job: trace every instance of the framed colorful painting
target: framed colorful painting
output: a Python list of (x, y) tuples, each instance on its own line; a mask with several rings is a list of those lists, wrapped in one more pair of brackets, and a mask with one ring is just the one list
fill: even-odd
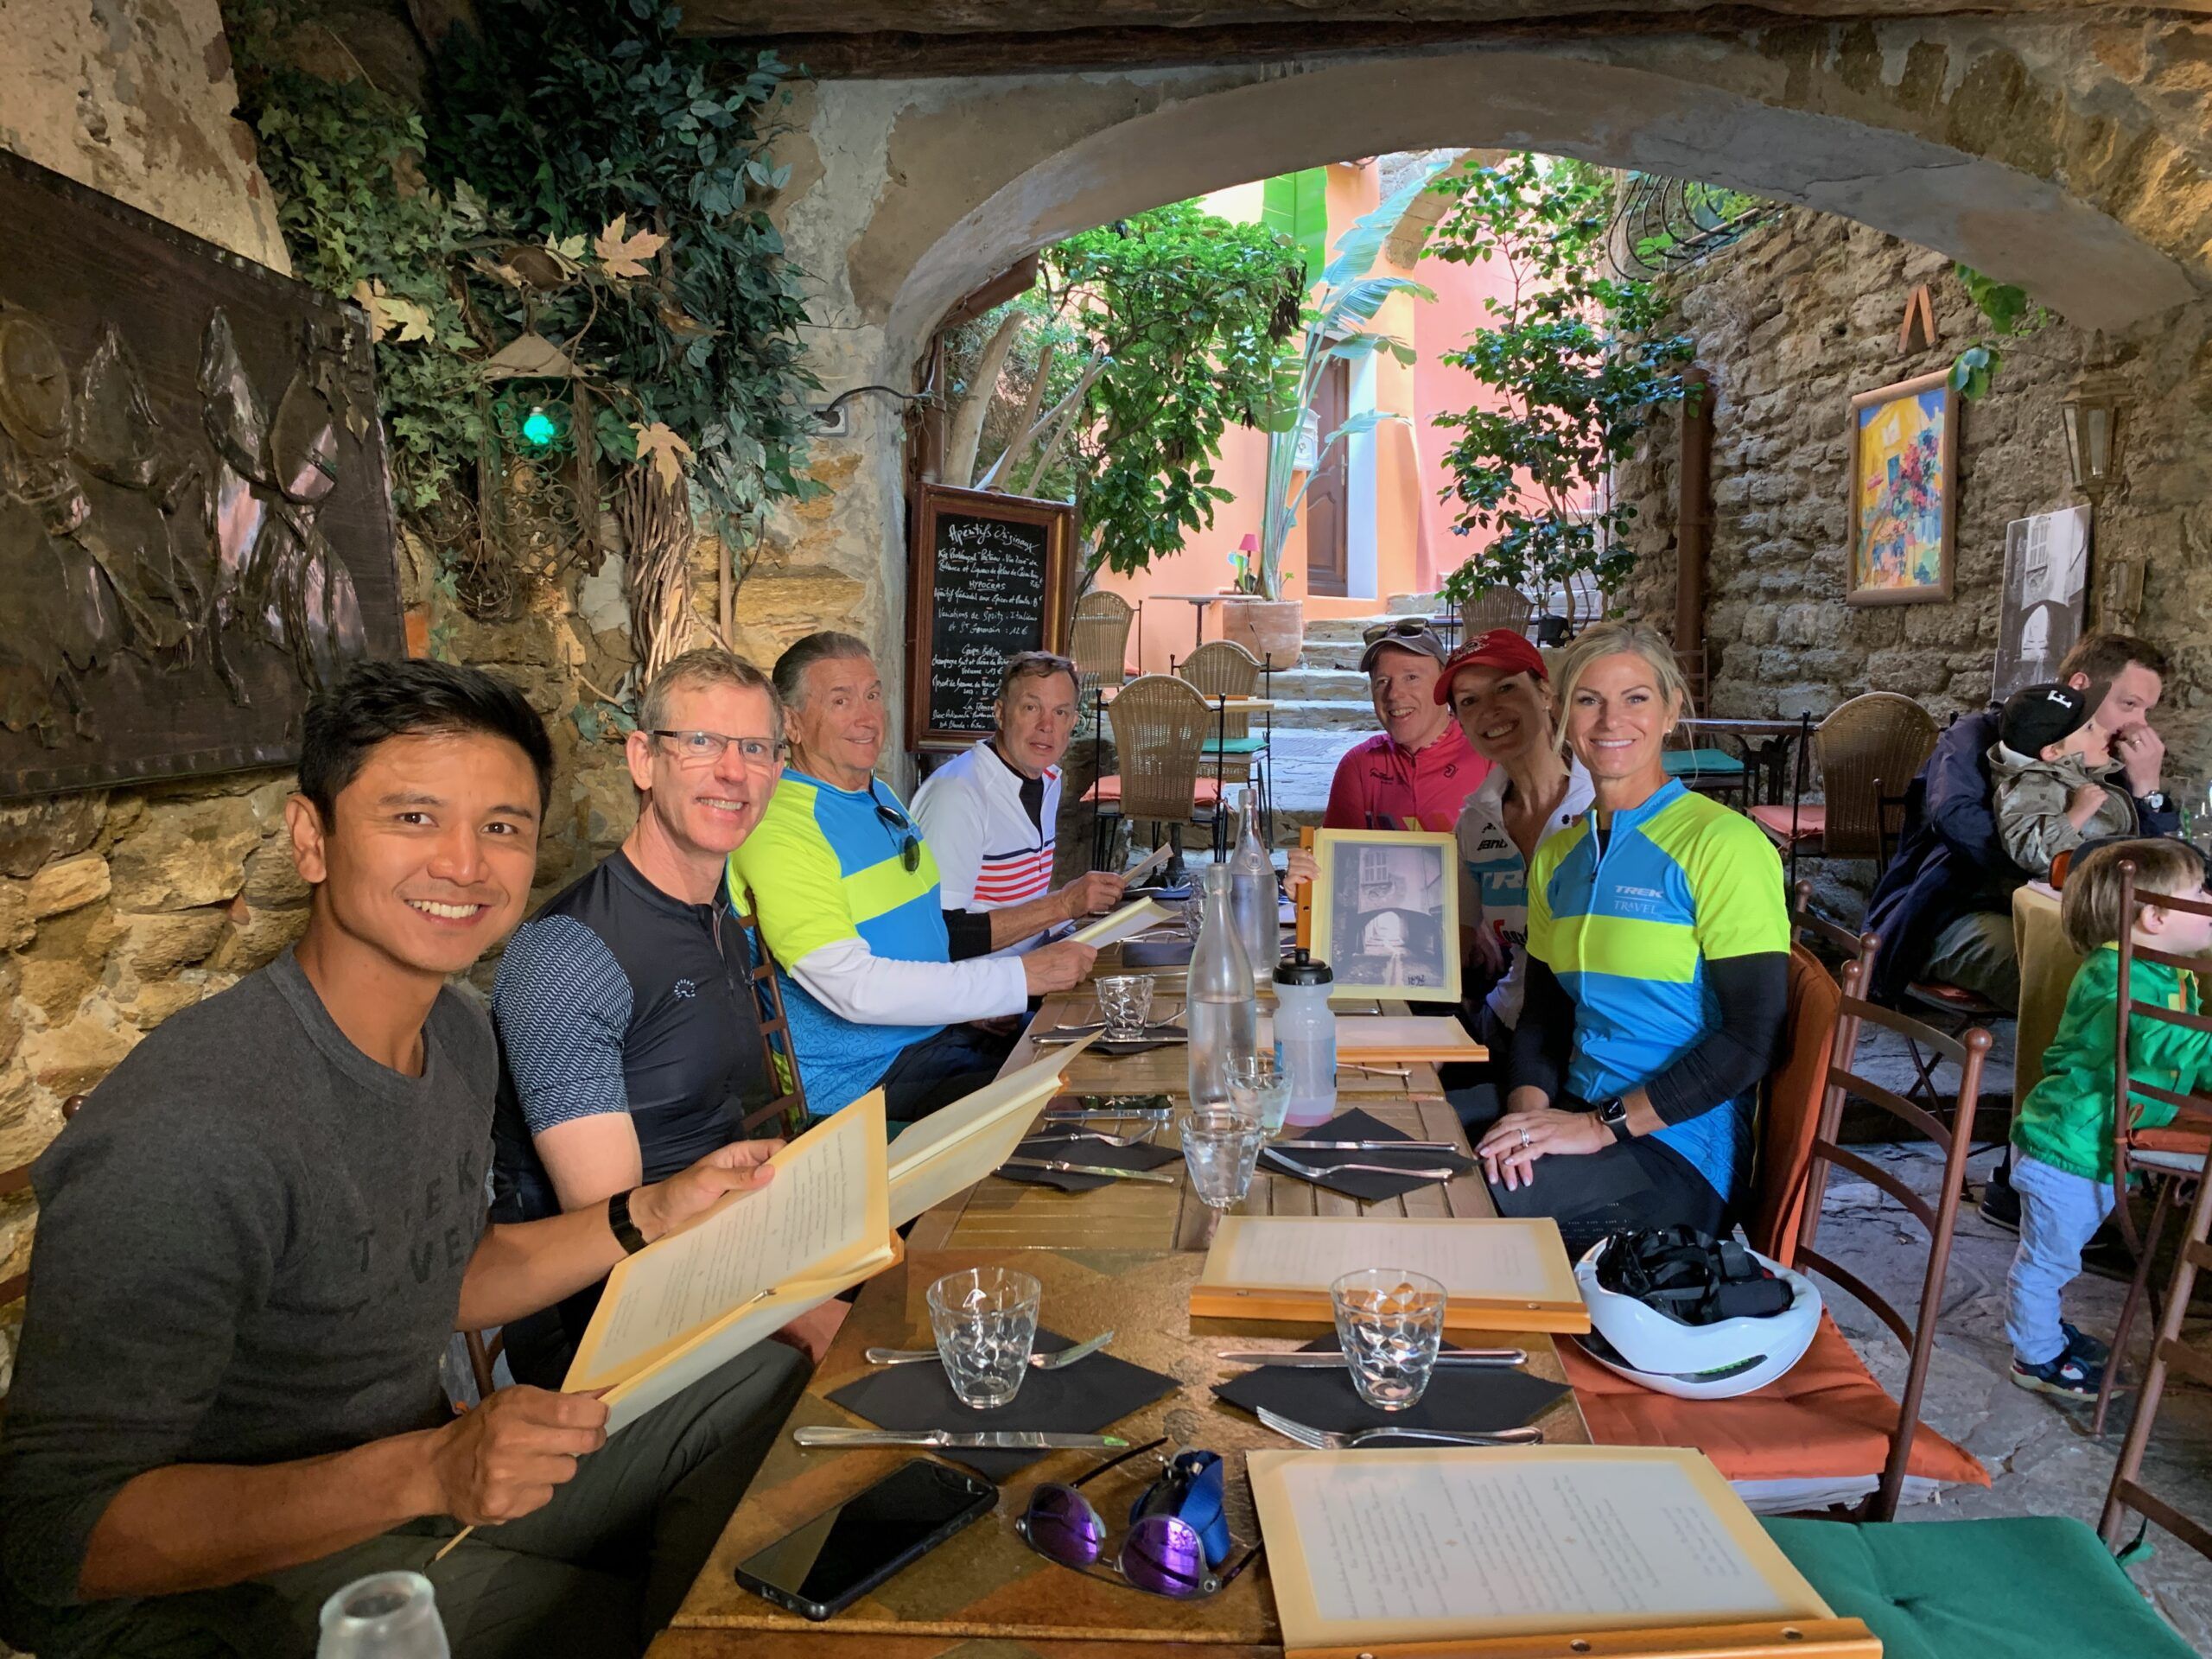
[(1958, 402), (1945, 371), (1856, 395), (1851, 401), (1847, 601), (1855, 605), (1950, 600), (1954, 582)]

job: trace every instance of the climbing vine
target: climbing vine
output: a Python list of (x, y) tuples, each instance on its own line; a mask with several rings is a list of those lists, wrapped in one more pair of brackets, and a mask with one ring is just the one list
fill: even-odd
[(241, 93), (298, 275), (365, 307), (376, 337), (379, 385), (401, 516), (452, 557), (451, 528), (516, 486), (574, 465), (579, 491), (569, 530), (588, 542), (615, 475), (634, 464), (705, 505), (727, 543), (749, 541), (772, 498), (804, 494), (804, 392), (813, 387), (796, 330), (805, 317), (798, 279), (766, 207), (786, 179), (768, 157), (785, 67), (767, 53), (748, 58), (677, 35), (677, 7), (656, 0), (476, 0), (474, 26), (456, 25), (432, 53), (422, 109), (374, 81), (303, 0), (223, 0)]

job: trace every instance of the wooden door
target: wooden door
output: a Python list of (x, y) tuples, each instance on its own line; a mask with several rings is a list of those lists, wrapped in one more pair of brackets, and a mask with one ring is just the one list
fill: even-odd
[[(1328, 448), (1306, 492), (1302, 514), (1306, 524), (1307, 553), (1307, 592), (1319, 597), (1347, 595), (1347, 443), (1341, 440)], [(1349, 418), (1350, 364), (1339, 359), (1331, 361), (1323, 371), (1315, 392), (1316, 442), (1323, 445)]]

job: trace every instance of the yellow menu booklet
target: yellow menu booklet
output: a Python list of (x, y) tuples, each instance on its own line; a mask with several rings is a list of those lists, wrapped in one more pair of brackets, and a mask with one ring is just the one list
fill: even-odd
[(909, 1125), (889, 1147), (890, 1220), (899, 1227), (957, 1192), (977, 1182), (1003, 1164), (1031, 1128), (1037, 1116), (1059, 1088), (1065, 1070), (1075, 1056), (1096, 1039), (1094, 1033), (999, 1077), (981, 1090)]
[(1432, 1655), (1483, 1659), (1586, 1653), (1619, 1659), (1696, 1655), (1700, 1659), (1766, 1659), (1810, 1653), (1829, 1659), (1879, 1659), (1880, 1645), (1859, 1620), (1837, 1618), (1701, 1452), (1678, 1449), (1580, 1446), (1341, 1451), (1260, 1450), (1247, 1457), (1286, 1652), (1309, 1659)]
[(607, 1390), (610, 1434), (804, 1313), (896, 1262), (901, 1254), (890, 1217), (883, 1100), (878, 1090), (832, 1115), (772, 1156), (773, 1179), (759, 1190), (728, 1195), (702, 1215), (616, 1264), (563, 1384), (567, 1391)]
[(1447, 1299), (1444, 1327), (1449, 1332), (1517, 1331), (1586, 1332), (1591, 1325), (1555, 1221), (1548, 1217), (1496, 1219), (1224, 1216), (1191, 1298), (1191, 1312), (1201, 1317), (1332, 1323), (1330, 1285), (1344, 1274), (1365, 1268), (1394, 1268), (1421, 1273), (1445, 1285)]

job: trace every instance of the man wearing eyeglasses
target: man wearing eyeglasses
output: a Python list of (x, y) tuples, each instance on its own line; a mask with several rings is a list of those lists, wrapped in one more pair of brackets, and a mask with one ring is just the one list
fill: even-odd
[(792, 734), (791, 765), (758, 830), (730, 857), (731, 874), (753, 893), (763, 935), (783, 974), (785, 1006), (812, 1112), (834, 1112), (880, 1084), (892, 1121), (912, 1121), (971, 1091), (994, 1076), (1014, 1038), (967, 1023), (1025, 1013), (1029, 995), (1079, 984), (1096, 953), (1071, 940), (1011, 957), (977, 955), (958, 961), (948, 932), (937, 864), (924, 838), (893, 791), (873, 776), (887, 731), (880, 677), (863, 641), (829, 630), (797, 640), (777, 661), (773, 677)]
[(1324, 828), (1452, 830), (1468, 797), (1488, 772), (1490, 764), (1476, 753), (1448, 708), (1433, 696), (1447, 652), (1424, 618), (1410, 619), (1369, 629), (1359, 670), (1368, 677), (1381, 733), (1351, 749), (1338, 764), (1323, 820)]
[[(675, 658), (647, 686), (625, 753), (641, 802), (637, 825), (617, 850), (518, 928), (501, 957), (492, 1004), (503, 1068), (494, 1127), (494, 1218), (518, 1223), (584, 1208), (672, 1173), (741, 1136), (745, 1114), (773, 1096), (760, 1033), (747, 932), (722, 881), (728, 857), (758, 825), (782, 773), (783, 718), (771, 681), (751, 664), (725, 651), (704, 648)], [(508, 1363), (518, 1380), (557, 1389), (600, 1294), (594, 1286), (560, 1306), (506, 1326)]]

